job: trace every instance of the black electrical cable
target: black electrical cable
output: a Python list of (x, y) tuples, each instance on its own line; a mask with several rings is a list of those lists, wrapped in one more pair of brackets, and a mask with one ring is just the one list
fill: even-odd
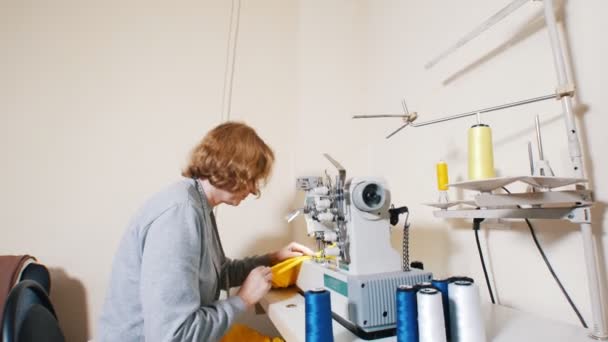
[[(568, 302), (577, 316), (579, 320), (584, 328), (588, 328), (587, 324), (576, 306), (559, 279), (550, 263), (543, 250), (538, 240), (534, 229), (530, 221), (526, 217), (525, 221), (527, 224), (534, 242), (546, 265), (562, 292)], [(505, 187), (501, 188), (509, 194), (512, 193)], [(521, 208), (520, 206), (517, 207)]]
[(483, 270), (486, 283), (490, 298), (492, 303), (495, 304), (495, 300), (489, 279), (485, 263), (481, 247), (478, 234), (480, 227), (481, 222), (485, 219), (482, 218), (475, 218), (473, 222), (473, 228), (475, 235), (478, 250), (480, 258), (481, 263)]

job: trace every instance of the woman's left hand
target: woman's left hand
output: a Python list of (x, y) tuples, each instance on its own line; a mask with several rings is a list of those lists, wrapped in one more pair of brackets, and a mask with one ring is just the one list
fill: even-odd
[(278, 251), (271, 253), (271, 263), (275, 264), (287, 259), (294, 257), (305, 255), (312, 255), (315, 253), (311, 249), (301, 244), (295, 242), (291, 242), (291, 243), (284, 247)]

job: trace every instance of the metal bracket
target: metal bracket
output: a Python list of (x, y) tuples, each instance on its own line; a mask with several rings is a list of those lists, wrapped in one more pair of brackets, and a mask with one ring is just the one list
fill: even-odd
[(579, 224), (583, 223), (587, 223), (590, 224), (591, 222), (591, 216), (590, 207), (578, 207), (574, 209), (567, 215), (567, 219), (571, 222)]
[(486, 209), (473, 209), (451, 210), (442, 210), (434, 211), (433, 214), (435, 217), (446, 218), (459, 218), (472, 219), (476, 218), (495, 219), (522, 219), (526, 218), (531, 219), (565, 219), (575, 223), (590, 223), (590, 215), (589, 206), (576, 206), (578, 207), (558, 208), (532, 208)]
[(475, 202), (479, 207), (486, 208), (494, 208), (508, 206), (530, 206), (564, 204), (572, 205), (576, 203), (578, 205), (591, 205), (593, 202), (593, 193), (589, 190), (575, 190), (573, 191), (567, 190), (565, 191), (553, 191), (533, 192), (506, 194), (501, 194), (481, 193), (475, 196)]
[(322, 154), (335, 166), (339, 173), (339, 179), (341, 180), (342, 184), (345, 184), (346, 176), (346, 171), (344, 167), (327, 153)]
[(317, 176), (311, 176), (307, 177), (298, 177), (296, 181), (296, 189), (299, 190), (305, 191), (318, 187), (322, 185), (322, 178)]
[(568, 97), (573, 97), (575, 93), (575, 88), (574, 84), (570, 83), (566, 83), (568, 84), (563, 84), (558, 86), (556, 89), (556, 99), (559, 100), (563, 97), (570, 96)]

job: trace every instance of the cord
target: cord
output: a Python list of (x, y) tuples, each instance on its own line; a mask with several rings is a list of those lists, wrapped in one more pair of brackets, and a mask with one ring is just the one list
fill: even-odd
[(409, 211), (408, 207), (404, 206), (397, 208), (392, 204), (389, 210), (390, 219), (389, 221), (392, 226), (397, 225), (399, 220), (399, 216), (404, 213), (406, 214), (405, 219), (403, 230), (402, 251), (402, 270), (405, 272), (410, 271), (409, 256), (409, 230), (410, 224), (408, 223), (409, 215)]
[[(546, 265), (554, 279), (558, 285), (566, 299), (572, 308), (584, 328), (588, 328), (587, 324), (576, 306), (559, 279), (544, 252), (538, 240), (534, 229), (530, 221), (526, 217), (525, 221), (527, 224), (534, 242)], [(512, 193), (505, 187), (501, 188), (509, 194)], [(521, 208), (519, 204), (517, 208)]]
[(475, 235), (478, 250), (480, 258), (481, 263), (483, 270), (486, 283), (490, 298), (492, 303), (495, 304), (495, 301), (492, 289), (490, 283), (483, 255), (479, 239), (479, 231), (481, 222), (485, 219), (482, 218), (474, 218), (473, 224), (473, 228)]
[(226, 53), (224, 76), (224, 87), (222, 97), (222, 109), (221, 117), (222, 121), (229, 121), (231, 113), (232, 97), (234, 79), (234, 75), (236, 55), (236, 51), (238, 42), (240, 18), (241, 6), (241, 0), (233, 0), (232, 3), (230, 15), (230, 20)]
[(407, 211), (406, 214), (405, 221), (403, 229), (402, 252), (402, 269), (405, 273), (406, 272), (410, 271), (409, 254), (409, 226), (408, 221), (409, 215), (409, 211)]

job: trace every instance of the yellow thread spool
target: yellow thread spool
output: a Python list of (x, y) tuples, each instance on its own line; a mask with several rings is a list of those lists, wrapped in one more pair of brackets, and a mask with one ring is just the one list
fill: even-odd
[(493, 155), (492, 136), (490, 126), (483, 124), (478, 124), (470, 127), (468, 134), (468, 174), (469, 180), (475, 180), (495, 177), (495, 171), (493, 161)]
[(436, 164), (437, 184), (438, 190), (443, 191), (449, 190), (448, 189), (448, 170), (447, 163), (443, 161), (441, 161)]

